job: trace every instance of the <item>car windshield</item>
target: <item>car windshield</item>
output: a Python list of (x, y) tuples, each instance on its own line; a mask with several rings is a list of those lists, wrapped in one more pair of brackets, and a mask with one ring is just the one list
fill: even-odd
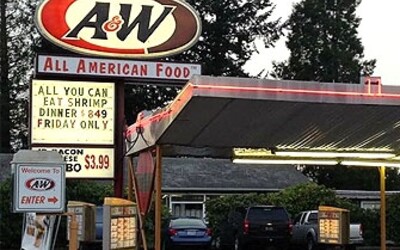
[(287, 220), (288, 216), (285, 210), (281, 208), (271, 207), (254, 207), (256, 208), (251, 208), (248, 213), (248, 219), (251, 220)]
[(204, 222), (202, 220), (198, 219), (184, 218), (179, 218), (181, 219), (176, 219), (171, 221), (171, 227), (198, 227), (205, 228), (206, 226)]

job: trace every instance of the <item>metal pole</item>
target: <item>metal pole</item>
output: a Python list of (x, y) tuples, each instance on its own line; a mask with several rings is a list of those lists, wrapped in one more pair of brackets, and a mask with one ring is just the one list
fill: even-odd
[(161, 146), (157, 145), (156, 148), (156, 168), (155, 185), (156, 183), (155, 190), (155, 246), (155, 250), (161, 250), (161, 221), (162, 199), (161, 195), (162, 175), (162, 155)]
[(380, 168), (380, 191), (381, 201), (380, 211), (381, 231), (381, 245), (380, 249), (382, 250), (386, 250), (386, 206), (385, 187), (385, 168), (386, 167), (382, 166)]
[(123, 193), (124, 171), (123, 169), (124, 165), (124, 141), (123, 134), (125, 127), (124, 104), (124, 82), (119, 81), (115, 83), (116, 91), (116, 108), (115, 123), (115, 136), (114, 138), (115, 142), (115, 146), (114, 150), (115, 154), (114, 165), (115, 166), (114, 171), (115, 175), (114, 180), (114, 193), (115, 197), (119, 197), (119, 198), (123, 197)]
[[(128, 162), (128, 200), (133, 201), (133, 187), (134, 189), (133, 180), (134, 182), (133, 177), (134, 172), (133, 165), (131, 157), (129, 157)], [(135, 188), (135, 193), (136, 191), (136, 186)], [(137, 199), (134, 200), (137, 202)]]

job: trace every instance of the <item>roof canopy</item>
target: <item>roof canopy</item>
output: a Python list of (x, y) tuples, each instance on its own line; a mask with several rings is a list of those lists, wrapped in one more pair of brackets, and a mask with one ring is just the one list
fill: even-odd
[(232, 158), (232, 148), (279, 148), (297, 150), (362, 151), (381, 151), (398, 153), (400, 146), (400, 86), (374, 86), (358, 84), (326, 83), (259, 79), (195, 76), (185, 86), (172, 103), (130, 126), (127, 132), (128, 154), (132, 155), (155, 145), (163, 145), (163, 156), (201, 156), (219, 158)]

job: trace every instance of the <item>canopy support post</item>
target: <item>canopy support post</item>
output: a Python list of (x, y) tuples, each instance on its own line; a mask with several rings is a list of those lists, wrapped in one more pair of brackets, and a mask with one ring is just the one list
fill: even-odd
[(381, 166), (379, 170), (380, 174), (380, 200), (381, 198), (380, 204), (381, 204), (380, 209), (380, 213), (381, 231), (381, 245), (380, 249), (382, 250), (386, 250), (386, 209), (385, 184), (385, 166)]
[(162, 201), (161, 191), (162, 179), (162, 153), (161, 146), (157, 144), (156, 149), (156, 166), (155, 187), (155, 244), (154, 249), (157, 250), (161, 250), (161, 223)]

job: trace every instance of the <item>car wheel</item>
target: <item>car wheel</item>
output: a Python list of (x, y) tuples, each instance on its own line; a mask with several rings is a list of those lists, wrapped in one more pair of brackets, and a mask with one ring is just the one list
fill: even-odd
[(312, 236), (308, 236), (307, 239), (307, 250), (316, 250), (316, 245), (314, 240)]

